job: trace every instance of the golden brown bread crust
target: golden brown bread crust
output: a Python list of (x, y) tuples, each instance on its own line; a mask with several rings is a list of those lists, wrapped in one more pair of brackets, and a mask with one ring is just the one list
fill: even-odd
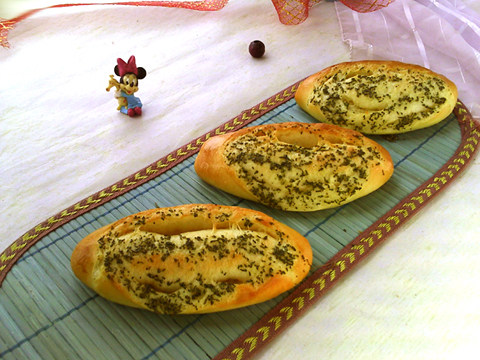
[(287, 211), (313, 211), (336, 207), (366, 195), (379, 188), (391, 177), (394, 168), (390, 155), (382, 146), (358, 132), (330, 124), (318, 123), (311, 124), (290, 122), (249, 127), (235, 132), (213, 137), (204, 143), (195, 162), (195, 169), (199, 177), (208, 183), (234, 195)]
[(202, 313), (227, 310), (266, 301), (295, 286), (307, 275), (312, 263), (312, 250), (307, 240), (296, 231), (260, 212), (244, 208), (206, 204), (192, 204), (174, 207), (148, 210), (125, 218), (97, 230), (78, 243), (71, 256), (71, 266), (74, 273), (81, 281), (107, 299), (121, 304), (166, 314), (181, 314)]
[(365, 134), (392, 134), (406, 132), (434, 125), (447, 117), (452, 111), (456, 103), (458, 94), (455, 84), (442, 75), (433, 72), (421, 66), (392, 61), (371, 61), (346, 62), (331, 66), (309, 77), (300, 83), (295, 95), (295, 99), (300, 107), (319, 121), (346, 127), (359, 131)]

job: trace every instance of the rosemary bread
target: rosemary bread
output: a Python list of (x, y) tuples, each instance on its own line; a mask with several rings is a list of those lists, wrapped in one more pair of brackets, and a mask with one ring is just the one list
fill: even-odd
[(258, 303), (272, 298), (296, 285), (307, 275), (312, 263), (312, 250), (306, 238), (287, 226), (258, 211), (234, 207), (215, 205), (192, 204), (168, 208), (153, 209), (129, 216), (97, 230), (79, 242), (71, 255), (71, 266), (74, 273), (82, 282), (110, 301), (163, 314), (181, 314), (202, 313), (226, 310)]
[(258, 202), (274, 208), (290, 211), (315, 211), (339, 206), (366, 195), (382, 186), (393, 174), (393, 164), (389, 153), (379, 144), (356, 131), (329, 124), (319, 123), (303, 123), (291, 122), (250, 127), (234, 132), (212, 137), (203, 144), (195, 162), (195, 169), (198, 176), (206, 182), (224, 191), (242, 198)]
[(366, 134), (391, 134), (402, 133), (434, 125), (448, 116), (452, 111), (456, 103), (458, 94), (455, 84), (445, 77), (420, 66), (391, 61), (358, 61), (342, 63), (329, 67), (309, 77), (300, 83), (295, 95), (295, 99), (300, 107), (319, 121), (350, 128)]

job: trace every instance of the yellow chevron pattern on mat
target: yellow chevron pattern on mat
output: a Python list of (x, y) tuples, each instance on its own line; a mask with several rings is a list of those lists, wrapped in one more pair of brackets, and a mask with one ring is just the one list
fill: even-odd
[(446, 175), (450, 178), (454, 177), (453, 176), (453, 172), (449, 170), (450, 171), (445, 171), (441, 172), (441, 175)]
[(404, 218), (408, 216), (408, 214), (409, 214), (407, 210), (403, 209), (399, 209), (395, 211), (395, 214), (401, 214)]
[(273, 316), (268, 322), (273, 324), (274, 325), (274, 329), (277, 330), (281, 325), (282, 318), (279, 316)]
[(323, 278), (319, 278), (313, 281), (313, 284), (318, 285), (320, 291), (324, 289), (326, 284), (326, 282), (324, 278), (322, 277)]
[(412, 202), (408, 202), (408, 203), (403, 204), (403, 207), (409, 207), (412, 211), (416, 209), (416, 205)]
[(400, 222), (400, 218), (397, 216), (394, 215), (389, 217), (388, 216), (387, 221), (391, 221), (395, 222), (395, 225), (398, 225)]
[(39, 235), (37, 234), (30, 235), (29, 233), (27, 233), (22, 236), (22, 241), (27, 242), (37, 237)]
[(227, 124), (225, 124), (224, 129), (227, 131), (234, 130), (235, 128), (234, 126), (230, 126), (227, 122)]
[(363, 255), (363, 254), (365, 251), (365, 249), (363, 245), (361, 244), (356, 245), (352, 246), (352, 250), (358, 251), (359, 255)]
[(238, 117), (236, 117), (235, 119), (234, 117), (233, 123), (232, 121), (233, 125), (239, 125), (243, 124), (243, 122), (238, 120)]
[(421, 196), (415, 196), (411, 198), (411, 199), (416, 201), (421, 204), (424, 202), (424, 198)]
[(474, 150), (474, 145), (469, 143), (470, 144), (466, 144), (464, 147), (464, 149), (469, 150), (470, 150), (470, 151), (467, 156), (468, 159), (470, 156), (470, 152), (473, 152)]
[(189, 143), (186, 148), (187, 148), (188, 151), (193, 151), (198, 149), (198, 147), (196, 146), (194, 146), (190, 143)]
[(377, 226), (380, 228), (385, 228), (388, 233), (391, 229), (391, 225), (388, 223), (382, 223)]
[(50, 217), (49, 219), (48, 217), (47, 223), (50, 225), (54, 224), (62, 220), (54, 217)]
[(262, 335), (262, 340), (264, 341), (269, 337), (270, 331), (270, 327), (268, 326), (264, 326), (257, 330), (257, 333), (261, 333)]
[(134, 185), (136, 183), (134, 182), (127, 178), (128, 179), (124, 179), (123, 181), (123, 185), (126, 186)]
[(436, 182), (442, 182), (440, 183), (445, 184), (447, 181), (448, 180), (444, 177), (435, 177), (434, 180)]
[(237, 355), (236, 360), (241, 360), (243, 357), (244, 349), (242, 348), (238, 348), (236, 349), (231, 353), (235, 353), (233, 354)]
[(455, 169), (453, 170), (459, 171), (460, 169), (459, 165), (455, 164), (450, 164), (448, 167), (448, 169)]
[[(478, 143), (478, 139), (473, 136), (467, 138), (467, 142), (471, 142), (475, 145), (479, 144)], [(478, 137), (478, 134), (477, 135)]]
[(428, 196), (426, 197), (430, 197), (432, 195), (432, 191), (431, 190), (427, 188), (428, 189), (425, 189), (419, 192), (419, 194), (424, 194)]
[(74, 205), (74, 209), (77, 210), (81, 210), (85, 209), (89, 207), (89, 205), (80, 205), (80, 203), (78, 203)]
[(378, 239), (382, 238), (383, 234), (383, 233), (380, 229), (376, 228), (378, 229), (374, 230), (369, 234), (374, 235), (378, 238), (376, 239)]
[(315, 289), (313, 288), (307, 288), (303, 290), (302, 293), (307, 294), (310, 300), (313, 299), (313, 298), (315, 294)]
[[(116, 192), (124, 190), (126, 188), (120, 187), (116, 186), (118, 185), (113, 185), (111, 189), (114, 192)], [(76, 204), (75, 207), (77, 206)]]
[(159, 168), (163, 168), (168, 166), (168, 164), (164, 164), (162, 160), (161, 160), (157, 162), (156, 166)]
[(339, 268), (340, 272), (342, 272), (346, 269), (346, 265), (345, 261), (341, 260), (339, 261), (337, 261), (336, 264)]
[(254, 350), (256, 346), (257, 342), (257, 337), (250, 337), (245, 340), (245, 343), (250, 344), (249, 352), (250, 350), (250, 352)]
[(8, 256), (4, 254), (3, 253), (0, 257), (0, 261), (5, 262), (13, 258), (14, 256), (15, 255), (10, 255)]
[(344, 258), (348, 258), (349, 262), (352, 263), (356, 260), (355, 252), (350, 252), (348, 253), (342, 254), (343, 259)]
[(335, 270), (334, 268), (331, 268), (324, 271), (322, 275), (326, 277), (328, 276), (331, 282), (332, 281), (334, 280), (336, 275)]
[(292, 317), (293, 313), (293, 307), (289, 306), (285, 307), (284, 306), (281, 310), (280, 308), (280, 313), (286, 313), (286, 319), (288, 320)]
[(205, 140), (197, 139), (196, 142), (197, 145), (203, 145), (204, 142), (210, 137), (210, 133), (209, 133), (205, 136)]
[(370, 236), (371, 237), (363, 238), (359, 241), (362, 242), (367, 243), (369, 247), (372, 247), (374, 243), (373, 240), (374, 239)]
[(176, 158), (175, 158), (171, 155), (173, 154), (169, 154), (167, 157), (167, 161), (170, 162), (174, 162), (178, 159)]
[[(297, 297), (292, 300), (292, 303), (297, 305), (297, 310), (301, 310), (304, 307), (305, 301), (304, 297)], [(276, 330), (279, 328), (277, 327), (274, 329)], [(279, 323), (278, 326), (280, 325)], [(281, 318), (280, 319), (281, 321)]]

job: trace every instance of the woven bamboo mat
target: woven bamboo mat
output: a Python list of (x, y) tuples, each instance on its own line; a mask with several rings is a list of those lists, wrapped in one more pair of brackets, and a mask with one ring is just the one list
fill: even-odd
[[(395, 173), (388, 183), (372, 194), (339, 208), (310, 213), (289, 213), (271, 209), (224, 193), (205, 184), (196, 176), (193, 166), (196, 152), (208, 137), (250, 125), (291, 121), (315, 122), (297, 106), (293, 97), (298, 83), (273, 96), (210, 132), (136, 173), (66, 209), (41, 223), (12, 244), (0, 257), (0, 320), (2, 327), (0, 334), (0, 358), (13, 359), (244, 359), (252, 356), (312, 305), (332, 286), (456, 178), (474, 156), (479, 140), (478, 125), (460, 101), (452, 114), (436, 126), (391, 138), (372, 137), (390, 151), (395, 164)], [(81, 284), (70, 270), (70, 255), (77, 242), (97, 228), (130, 214), (154, 207), (172, 206), (186, 203), (215, 203), (257, 209), (294, 228), (309, 239), (314, 253), (312, 272), (302, 284), (294, 290), (265, 303), (231, 311), (204, 315), (162, 316), (108, 302)]]

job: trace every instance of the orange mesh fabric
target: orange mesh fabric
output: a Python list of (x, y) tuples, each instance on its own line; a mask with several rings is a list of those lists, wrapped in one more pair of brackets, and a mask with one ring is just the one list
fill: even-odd
[[(137, 1), (117, 3), (103, 3), (63, 4), (51, 6), (46, 8), (53, 8), (88, 5), (124, 5), (176, 7), (202, 11), (216, 11), (222, 9), (229, 0), (204, 0), (202, 1), (189, 1), (185, 2), (175, 1)], [(271, 0), (276, 10), (281, 23), (289, 25), (296, 25), (306, 20), (310, 7), (322, 0)], [(360, 12), (369, 12), (377, 10), (387, 6), (395, 0), (339, 0), (344, 4), (355, 11)], [(34, 9), (14, 19), (8, 20), (0, 19), (0, 46), (5, 47), (9, 47), (7, 39), (8, 33), (15, 24), (37, 12), (44, 9)]]
[(394, 2), (394, 0), (340, 0), (343, 4), (356, 11), (361, 13), (372, 12), (380, 9), (385, 7)]
[(12, 20), (4, 20), (0, 18), (0, 45), (3, 47), (8, 47), (7, 37), (8, 35), (8, 31), (12, 29), (15, 22)]
[[(279, 19), (283, 24), (294, 25), (301, 23), (307, 18), (310, 7), (317, 3), (321, 2), (321, 0), (272, 0), (279, 17)], [(387, 6), (395, 0), (339, 0), (345, 5), (355, 11), (364, 13), (365, 12), (370, 12), (375, 11)]]
[(315, 3), (320, 2), (320, 0), (272, 0), (278, 15), (280, 21), (284, 24), (291, 25), (295, 25), (300, 23), (304, 21), (308, 16), (309, 8)]

